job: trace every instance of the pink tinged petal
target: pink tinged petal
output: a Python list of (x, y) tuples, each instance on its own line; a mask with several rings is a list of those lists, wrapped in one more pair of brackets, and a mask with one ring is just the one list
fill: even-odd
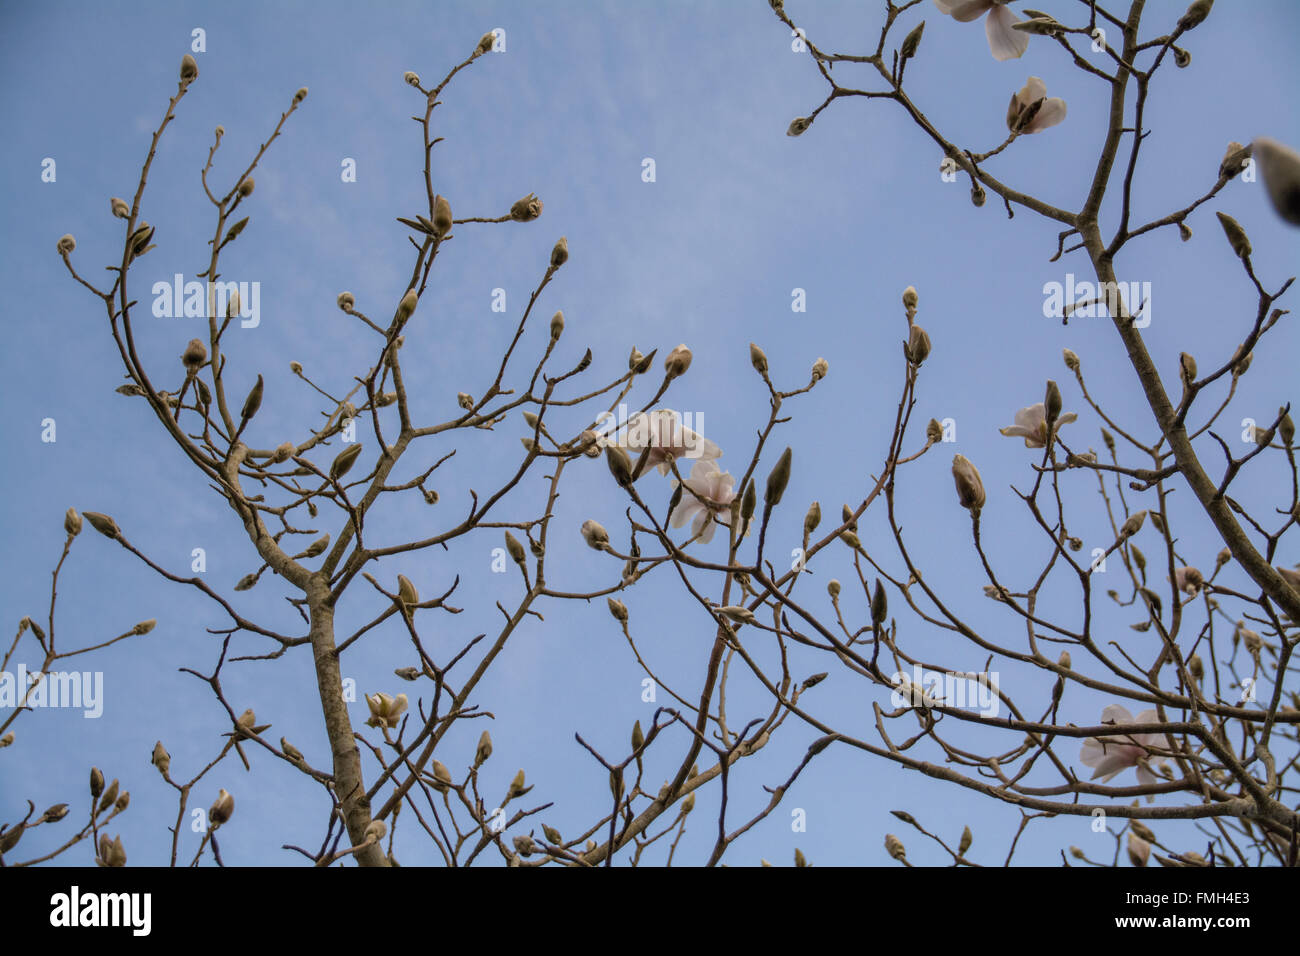
[(1097, 765), (1091, 779), (1100, 779), (1104, 784), (1128, 767), (1134, 763), (1121, 754), (1112, 752)]
[(1046, 97), (1046, 87), (1044, 82), (1040, 77), (1032, 76), (1016, 95), (1022, 106), (1028, 106), (1037, 101)]
[(682, 528), (697, 512), (702, 510), (702, 506), (697, 502), (693, 500), (688, 504), (683, 500), (674, 511), (672, 522), (673, 528)]
[(1067, 110), (1065, 101), (1057, 96), (1045, 100), (1035, 117), (1028, 125), (1024, 132), (1029, 133), (1035, 133), (1059, 124), (1065, 119)]
[(1023, 408), (1016, 413), (1014, 421), (1015, 425), (1026, 429), (1035, 434), (1046, 419), (1046, 412), (1044, 403), (1038, 403), (1029, 407)]
[(1159, 782), (1156, 777), (1148, 767), (1144, 761), (1138, 764), (1136, 773), (1139, 785), (1150, 785)]
[(1076, 421), (1078, 417), (1076, 413), (1064, 413), (1058, 419), (1058, 427)]
[(995, 6), (993, 0), (935, 0), (936, 4), (943, 13), (950, 15), (960, 22), (969, 22), (977, 19)]
[(1033, 430), (1020, 426), (1001, 427), (999, 431), (1003, 436), (1028, 438), (1032, 437), (1036, 434)]
[(1000, 61), (1021, 57), (1027, 49), (1029, 42), (1029, 36), (1026, 32), (1013, 30), (1011, 25), (1020, 21), (1006, 6), (997, 5), (989, 11), (986, 21), (986, 32), (993, 57)]
[(1121, 724), (1134, 722), (1132, 715), (1123, 705), (1115, 703), (1107, 706), (1102, 713), (1100, 723), (1112, 723)]
[(715, 523), (711, 520), (712, 516), (706, 509), (699, 517), (697, 517), (692, 529), (693, 533), (700, 535), (699, 540), (703, 543), (707, 543), (711, 542), (716, 526)]

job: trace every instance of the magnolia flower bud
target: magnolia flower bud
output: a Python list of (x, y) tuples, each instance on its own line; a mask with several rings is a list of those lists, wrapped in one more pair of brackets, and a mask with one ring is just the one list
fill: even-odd
[(107, 537), (114, 539), (118, 537), (121, 533), (113, 518), (97, 512), (87, 511), (82, 513), (85, 519), (89, 521), (96, 530)]
[(1192, 677), (1199, 683), (1202, 681), (1204, 674), (1204, 667), (1203, 662), (1199, 655), (1193, 654), (1188, 661), (1188, 670)]
[(821, 521), (822, 516), (819, 502), (815, 501), (810, 505), (804, 520), (804, 531), (806, 535), (810, 535), (817, 528)]
[(1180, 376), (1182, 381), (1185, 386), (1189, 386), (1195, 381), (1197, 374), (1197, 364), (1193, 356), (1186, 352), (1182, 352), (1179, 359), (1180, 365)]
[(404, 322), (412, 316), (418, 304), (418, 295), (414, 289), (408, 289), (400, 301), (397, 311), (397, 318), (399, 322)]
[(486, 54), (492, 50), (496, 40), (495, 31), (490, 31), (482, 36), (476, 48), (476, 55)]
[(1179, 68), (1185, 68), (1189, 66), (1192, 58), (1190, 52), (1180, 47), (1173, 46), (1175, 65)]
[(1234, 218), (1220, 211), (1216, 213), (1225, 234), (1235, 254), (1244, 260), (1252, 254), (1252, 247), (1244, 230)]
[(914, 286), (909, 285), (905, 290), (902, 297), (902, 302), (905, 308), (909, 313), (913, 312), (918, 308), (919, 302), (919, 297), (917, 291)]
[(481, 735), (476, 750), (474, 764), (475, 767), (481, 766), (492, 754), (493, 748), (489, 730), (484, 730)]
[(287, 758), (296, 763), (301, 763), (304, 759), (303, 754), (293, 745), (283, 735), (280, 740), (282, 751)]
[(524, 770), (521, 768), (513, 778), (508, 790), (508, 797), (515, 798), (524, 794), (531, 788), (525, 786), (526, 778)]
[(672, 350), (666, 358), (664, 367), (669, 378), (675, 378), (685, 373), (689, 368), (693, 357), (690, 349), (683, 343)]
[(620, 622), (628, 622), (628, 610), (626, 606), (623, 602), (612, 597), (607, 598), (609, 610), (613, 617)]
[(127, 856), (119, 835), (110, 842), (107, 834), (101, 834), (99, 846), (99, 857), (98, 862), (105, 867), (117, 868), (125, 866)]
[(418, 88), (421, 86), (421, 81), (419, 76), (414, 72), (409, 70), (404, 72), (403, 78), (405, 82), (413, 87)]
[(398, 597), (400, 602), (405, 605), (414, 605), (419, 603), (419, 598), (418, 591), (410, 580), (404, 575), (398, 574)]
[(972, 515), (977, 515), (986, 502), (986, 493), (979, 473), (975, 466), (962, 455), (956, 454), (953, 461), (952, 471), (960, 504), (972, 512)]
[(563, 312), (558, 310), (553, 316), (550, 323), (550, 337), (552, 341), (556, 341), (561, 337), (565, 324)]
[(932, 444), (940, 442), (942, 439), (943, 431), (941, 423), (937, 420), (932, 418), (927, 424), (925, 433), (928, 443)]
[(1180, 239), (1185, 242), (1191, 239), (1193, 234), (1191, 228), (1187, 226), (1185, 222), (1180, 221), (1178, 224)]
[(776, 507), (780, 502), (790, 477), (792, 458), (792, 449), (788, 446), (769, 475), (765, 490), (765, 505), (769, 508)]
[(1056, 423), (1062, 410), (1062, 397), (1056, 382), (1048, 379), (1045, 395), (1045, 420), (1049, 429)]
[(256, 382), (250, 391), (241, 410), (241, 423), (246, 422), (255, 416), (260, 407), (262, 401), (264, 388), (263, 376), (259, 374)]
[(364, 833), (364, 843), (371, 844), (379, 843), (387, 833), (387, 826), (382, 820), (372, 820), (366, 827)]
[(293, 99), (293, 103), (295, 106), (301, 103), (305, 99), (308, 94), (308, 88), (304, 86), (300, 88), (296, 91)]
[(1282, 438), (1284, 445), (1289, 448), (1292, 444), (1295, 437), (1295, 425), (1288, 411), (1283, 407), (1279, 407), (1280, 422), (1277, 427), (1278, 434)]
[(1068, 369), (1077, 372), (1080, 367), (1080, 361), (1078, 355), (1066, 347), (1063, 351), (1064, 362)]
[(452, 777), (450, 772), (446, 766), (440, 761), (435, 758), (433, 761), (433, 773), (434, 779), (433, 784), (434, 788), (440, 792), (446, 792), (448, 788), (452, 783)]
[(271, 464), (278, 464), (288, 460), (296, 453), (296, 446), (290, 442), (284, 442), (277, 446), (272, 455), (267, 461)]
[(344, 291), (337, 296), (337, 304), (340, 309), (346, 313), (350, 313), (353, 309), (355, 305), (355, 299), (352, 293), (348, 291)]
[(468, 410), (472, 410), (474, 406), (474, 400), (468, 393), (462, 392), (458, 392), (457, 399), (458, 405), (463, 409)]
[(153, 630), (156, 625), (156, 619), (149, 619), (138, 623), (132, 628), (132, 633), (137, 636), (146, 634)]
[(518, 564), (523, 565), (526, 560), (526, 553), (520, 541), (507, 529), (505, 535), (506, 548), (511, 558)]
[(839, 538), (852, 549), (856, 551), (861, 548), (860, 540), (856, 532), (846, 529), (840, 533)]
[(540, 216), (544, 203), (531, 192), (528, 196), (524, 197), (512, 204), (510, 211), (510, 216), (513, 221), (526, 222), (534, 220)]
[(92, 767), (89, 779), (89, 787), (92, 800), (96, 799), (100, 796), (104, 789), (105, 781), (102, 772), (96, 767)]
[(329, 469), (329, 477), (331, 481), (335, 481), (344, 476), (351, 468), (359, 456), (364, 443), (357, 442), (349, 445), (336, 456)]
[(82, 517), (78, 514), (74, 508), (69, 508), (66, 513), (64, 525), (66, 533), (72, 538), (77, 536), (81, 531), (83, 526)]
[(879, 627), (887, 619), (887, 594), (880, 579), (877, 577), (871, 603), (871, 615), (873, 626)]
[(1234, 141), (1229, 143), (1219, 167), (1219, 178), (1226, 180), (1231, 179), (1240, 173), (1246, 167), (1246, 160), (1250, 158), (1252, 151), (1250, 147)]
[(750, 353), (751, 363), (757, 372), (761, 375), (766, 376), (768, 371), (768, 361), (766, 355), (755, 343), (750, 342)]
[(1136, 831), (1128, 833), (1127, 854), (1132, 865), (1136, 867), (1145, 867), (1148, 863), (1151, 849), (1150, 844), (1137, 835)]
[(819, 357), (814, 363), (812, 367), (812, 378), (814, 382), (823, 378), (827, 375), (829, 366), (827, 361), (823, 358)]
[(234, 591), (244, 591), (252, 588), (257, 583), (257, 575), (254, 573), (249, 573), (240, 579), (234, 587)]
[(435, 234), (440, 238), (446, 235), (453, 223), (452, 212), (448, 201), (444, 196), (438, 195), (435, 204), (433, 222)]
[(605, 448), (607, 464), (612, 475), (620, 486), (627, 487), (632, 484), (632, 464), (626, 452), (617, 445), (609, 444)]
[(905, 849), (903, 843), (894, 834), (887, 834), (885, 840), (885, 847), (890, 856), (895, 859), (902, 861), (905, 857)]
[(551, 253), (550, 262), (551, 269), (559, 268), (567, 262), (569, 257), (569, 251), (566, 237), (561, 237), (556, 243)]
[(1178, 22), (1178, 29), (1183, 32), (1190, 31), (1203, 22), (1208, 16), (1215, 0), (1194, 0)]
[(905, 61), (913, 57), (918, 49), (925, 25), (925, 21), (923, 20), (907, 34), (900, 48), (899, 57), (900, 64)]
[(1123, 524), (1120, 531), (1120, 538), (1125, 539), (1130, 537), (1137, 533), (1141, 528), (1147, 515), (1147, 510), (1142, 510), (1130, 516)]
[(110, 198), (110, 205), (112, 213), (116, 218), (128, 219), (130, 215), (130, 208), (126, 202), (122, 199), (117, 197)]
[(215, 826), (228, 822), (233, 814), (234, 804), (233, 796), (224, 789), (219, 789), (218, 797), (209, 810), (209, 820)]
[(752, 476), (747, 483), (741, 503), (741, 517), (747, 522), (752, 518), (756, 505), (756, 486)]
[(931, 351), (930, 338), (923, 328), (918, 325), (913, 325), (910, 330), (908, 343), (905, 348), (905, 355), (910, 363), (919, 367), (924, 361)]
[(196, 372), (207, 359), (207, 349), (202, 340), (195, 338), (190, 341), (182, 355), (183, 365), (192, 372)]
[(809, 117), (796, 117), (789, 125), (787, 129), (786, 136), (795, 137), (802, 135), (812, 124), (812, 119)]
[(66, 234), (57, 241), (57, 250), (61, 255), (65, 255), (74, 251), (76, 247), (76, 239), (70, 234)]
[(255, 182), (254, 178), (250, 177), (240, 182), (237, 191), (241, 197), (248, 197), (254, 190), (255, 186)]
[(984, 206), (986, 199), (986, 193), (982, 186), (977, 183), (973, 183), (971, 190), (971, 200), (974, 206), (978, 208)]
[(188, 53), (183, 56), (180, 71), (180, 81), (187, 82), (191, 81), (198, 76), (198, 69), (196, 59)]
[(69, 806), (65, 803), (60, 803), (51, 806), (43, 813), (42, 820), (48, 823), (57, 822), (65, 817), (69, 811)]
[(97, 813), (103, 813), (116, 802), (119, 792), (119, 782), (116, 778), (111, 781), (108, 787), (104, 792), (102, 798), (99, 803)]

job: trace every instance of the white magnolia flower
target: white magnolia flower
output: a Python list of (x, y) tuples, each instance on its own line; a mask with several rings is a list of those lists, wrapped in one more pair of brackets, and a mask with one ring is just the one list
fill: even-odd
[(1008, 0), (934, 0), (941, 12), (960, 22), (974, 21), (987, 13), (986, 32), (991, 52), (994, 58), (1000, 61), (1022, 57), (1028, 46), (1030, 34), (1012, 29), (1012, 25), (1020, 21), (1007, 7)]
[(1174, 582), (1178, 590), (1186, 592), (1190, 595), (1195, 596), (1204, 584), (1204, 577), (1196, 567), (1185, 566), (1175, 570), (1175, 577)]
[(657, 467), (663, 476), (670, 473), (669, 459), (688, 459), (710, 460), (719, 458), (723, 452), (716, 444), (683, 425), (679, 413), (668, 409), (660, 409), (645, 413), (637, 413), (628, 420), (622, 444), (634, 461), (648, 447), (650, 455), (641, 475), (648, 473), (650, 467)]
[[(1019, 410), (1016, 414), (1013, 426), (998, 429), (1002, 435), (1010, 437), (1023, 437), (1027, 448), (1042, 448), (1046, 446), (1047, 432), (1045, 403), (1039, 403)], [(1057, 420), (1057, 427), (1077, 420), (1076, 413), (1064, 413)]]
[(1065, 101), (1058, 97), (1047, 98), (1045, 84), (1041, 78), (1032, 75), (1024, 86), (1012, 96), (1007, 115), (1008, 129), (1025, 134), (1032, 134), (1058, 124), (1066, 117), (1067, 109)]
[[(702, 542), (707, 543), (711, 541), (716, 525), (714, 517), (729, 516), (731, 502), (735, 499), (734, 478), (730, 473), (720, 472), (716, 463), (710, 459), (696, 461), (689, 478), (682, 482), (685, 486), (681, 500), (673, 513), (672, 527), (679, 528), (692, 521), (692, 535), (699, 535)], [(674, 479), (674, 487), (679, 483)]]
[[(1094, 769), (1092, 779), (1100, 779), (1104, 783), (1129, 767), (1135, 767), (1139, 784), (1145, 785), (1155, 783), (1157, 778), (1149, 767), (1150, 749), (1161, 748), (1163, 735), (1152, 733), (1087, 738), (1081, 748), (1080, 761)], [(1155, 710), (1142, 711), (1135, 719), (1126, 708), (1119, 704), (1111, 704), (1103, 710), (1100, 723), (1107, 724), (1155, 723), (1160, 721)]]
[(396, 728), (400, 720), (401, 714), (407, 709), (408, 701), (406, 694), (399, 694), (394, 697), (384, 693), (374, 695), (366, 695), (366, 699), (371, 715), (366, 724), (373, 727), (383, 727)]

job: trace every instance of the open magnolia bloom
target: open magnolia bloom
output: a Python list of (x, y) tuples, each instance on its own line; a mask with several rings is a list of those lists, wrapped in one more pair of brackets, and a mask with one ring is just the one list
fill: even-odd
[[(1041, 402), (1020, 410), (1016, 413), (1013, 425), (999, 429), (1002, 435), (1010, 437), (1023, 437), (1027, 448), (1042, 448), (1046, 446), (1048, 435), (1045, 404)], [(1077, 420), (1076, 413), (1067, 413), (1059, 416), (1056, 423), (1057, 427)]]
[[(1163, 735), (1152, 733), (1088, 738), (1081, 747), (1080, 760), (1086, 765), (1095, 769), (1091, 779), (1100, 779), (1104, 783), (1129, 767), (1135, 767), (1139, 784), (1145, 785), (1154, 783), (1158, 780), (1150, 768), (1151, 750), (1162, 748)], [(1155, 710), (1142, 711), (1135, 719), (1126, 708), (1119, 704), (1111, 704), (1103, 710), (1100, 723), (1106, 724), (1157, 723), (1159, 719)]]
[(1009, 131), (1024, 134), (1032, 134), (1058, 124), (1066, 117), (1067, 109), (1065, 101), (1058, 97), (1047, 98), (1045, 84), (1041, 78), (1032, 75), (1025, 85), (1011, 99), (1006, 118)]
[[(696, 462), (688, 479), (681, 483), (684, 487), (682, 497), (673, 513), (672, 526), (679, 529), (692, 520), (692, 534), (700, 536), (699, 540), (705, 543), (711, 542), (716, 525), (713, 517), (729, 516), (731, 503), (735, 497), (734, 478), (730, 473), (720, 472), (716, 463), (711, 458)], [(674, 487), (679, 483), (674, 479)], [(728, 521), (720, 521), (726, 526)]]
[(1008, 0), (933, 0), (940, 11), (960, 22), (969, 22), (977, 19), (987, 13), (986, 34), (993, 57), (1000, 61), (1022, 57), (1028, 46), (1030, 34), (1012, 29), (1012, 25), (1020, 21), (1007, 7)]
[(634, 464), (641, 453), (649, 449), (648, 460), (640, 475), (648, 474), (650, 467), (657, 467), (663, 476), (670, 473), (669, 460), (686, 458), (704, 461), (720, 458), (722, 451), (716, 444), (683, 425), (679, 413), (669, 409), (659, 409), (646, 413), (638, 413), (628, 419), (622, 445), (632, 458)]
[(382, 692), (372, 696), (367, 694), (366, 698), (371, 714), (370, 718), (366, 722), (367, 726), (395, 728), (400, 721), (401, 714), (407, 709), (408, 701), (406, 694), (399, 694), (394, 697)]

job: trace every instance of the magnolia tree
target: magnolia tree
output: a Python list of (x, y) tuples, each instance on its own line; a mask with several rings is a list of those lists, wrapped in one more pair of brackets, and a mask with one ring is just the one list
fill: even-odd
[[(110, 200), (123, 240), (106, 285), (76, 261), (73, 236), (57, 241), (67, 272), (101, 303), (127, 380), (118, 391), (151, 415), (247, 535), (248, 575), (224, 588), (150, 557), (109, 514), (69, 509), (46, 616), (23, 618), (2, 666), (25, 653), (34, 675), (0, 731), (28, 716), (67, 658), (149, 633), (153, 620), (87, 648), (56, 645), (57, 576), (86, 523), (165, 579), (201, 594), (225, 620), (211, 630), (211, 654), (185, 670), (226, 716), (206, 761), (173, 761), (162, 738), (153, 745), (154, 771), (175, 794), (170, 863), (222, 862), (222, 829), (238, 823), (233, 766), (305, 776), (323, 796), (319, 842), (291, 851), (316, 864), (393, 865), (422, 841), (450, 866), (495, 859), (514, 866), (672, 862), (702, 790), (717, 814), (697, 824), (711, 865), (779, 806), (823, 753), (893, 763), (1020, 814), (1010, 847), (978, 848), (969, 826), (953, 834), (900, 808), (893, 813), (959, 865), (1010, 861), (1027, 826), (1050, 817), (1120, 818), (1105, 854), (1061, 844), (1062, 862), (1186, 865), (1296, 864), (1300, 825), (1295, 806), (1300, 703), (1292, 660), (1300, 611), (1300, 573), (1285, 565), (1283, 538), (1300, 518), (1293, 425), (1286, 402), (1242, 454), (1216, 432), (1259, 345), (1287, 312), (1277, 305), (1292, 279), (1256, 275), (1243, 226), (1218, 211), (1230, 257), (1255, 286), (1254, 318), (1235, 353), (1198, 362), (1184, 352), (1172, 394), (1143, 343), (1143, 305), (1116, 279), (1115, 264), (1130, 242), (1162, 228), (1190, 235), (1186, 221), (1245, 171), (1257, 168), (1281, 217), (1300, 225), (1300, 156), (1270, 138), (1230, 145), (1217, 174), (1180, 208), (1146, 222), (1131, 214), (1148, 91), (1162, 65), (1188, 66), (1190, 36), (1213, 5), (1199, 0), (1175, 21), (1144, 23), (1142, 0), (1118, 14), (1088, 2), (1062, 20), (1031, 10), (1024, 21), (994, 0), (934, 0), (940, 12), (964, 23), (984, 16), (993, 58), (1017, 59), (1031, 42), (1059, 46), (1061, 69), (1080, 68), (1110, 89), (1109, 124), (1083, 206), (1062, 209), (996, 178), (997, 156), (1067, 120), (1066, 105), (1033, 76), (1012, 96), (1004, 142), (982, 153), (947, 139), (905, 89), (906, 64), (924, 56), (920, 2), (887, 3), (874, 53), (831, 54), (800, 29), (794, 12), (771, 0), (772, 13), (804, 43), (830, 94), (787, 132), (798, 137), (838, 98), (865, 97), (899, 105), (941, 152), (945, 175), (968, 178), (976, 207), (995, 197), (1062, 225), (1056, 256), (1085, 255), (1097, 282), (1060, 303), (1062, 321), (1093, 307), (1108, 313), (1149, 403), (1149, 412), (1108, 413), (1089, 391), (1081, 357), (1064, 351), (1082, 405), (1070, 412), (1055, 381), (1001, 433), (1033, 452), (1022, 488), (1003, 496), (985, 488), (975, 462), (954, 456), (950, 508), (965, 515), (999, 626), (986, 629), (962, 611), (980, 591), (919, 558), (898, 492), (914, 469), (934, 469), (946, 426), (914, 416), (932, 346), (917, 289), (902, 291), (898, 403), (864, 496), (839, 509), (789, 500), (790, 476), (810, 454), (789, 429), (792, 409), (833, 370), (817, 358), (806, 381), (781, 383), (757, 343), (748, 357), (770, 400), (749, 447), (726, 452), (671, 405), (670, 390), (693, 362), (687, 345), (640, 353), (612, 371), (590, 353), (562, 361), (565, 315), (538, 306), (570, 258), (566, 238), (554, 242), (500, 361), (446, 421), (419, 420), (420, 371), (403, 362), (403, 347), (432, 335), (429, 299), (452, 252), (486, 224), (537, 229), (544, 203), (530, 193), (503, 213), (457, 217), (437, 186), (435, 110), (453, 78), (493, 49), (493, 33), (434, 86), (406, 73), (421, 110), (422, 208), (399, 217), (411, 240), (409, 279), (386, 304), (338, 293), (337, 306), (354, 324), (352, 378), (320, 381), (295, 361), (289, 372), (319, 399), (318, 422), (288, 435), (264, 425), (264, 370), (230, 344), (245, 304), (222, 276), (222, 255), (248, 241), (255, 172), (308, 94), (303, 87), (242, 171), (218, 185), (214, 171), (224, 130), (218, 126), (201, 178), (212, 221), (205, 272), (207, 330), (165, 365), (144, 361), (135, 283), (158, 234), (145, 219), (154, 153), (199, 73), (187, 54), (131, 198)], [(568, 807), (564, 834), (546, 817), (557, 795), (535, 792), (523, 769), (503, 788), (484, 769), (492, 754), (490, 674), (527, 621), (551, 628), (567, 603), (603, 601), (635, 664), (669, 696), (617, 751), (592, 745), (582, 727), (556, 727), (582, 747), (603, 784)], [(56, 859), (123, 866), (128, 854), (112, 820), (129, 809), (129, 794), (92, 767), (88, 794), (2, 824), (0, 858), (14, 866)], [(492, 535), (519, 586), (493, 630), (453, 644), (446, 623), (463, 610), (455, 570), (436, 588), (386, 570), (398, 556), (464, 551)], [(286, 689), (285, 699), (318, 710), (326, 747), (296, 746), (227, 689), (230, 673), (310, 654), (315, 685)], [(641, 583), (673, 588), (697, 615), (701, 652), (685, 665), (656, 655), (654, 616), (628, 612)], [(461, 445), (484, 437), (512, 460), (507, 477), (449, 510), (433, 486)], [(364, 727), (349, 706), (349, 660), (394, 634), (409, 661), (386, 687), (364, 688)], [(1039, 532), (1012, 568), (987, 553), (988, 514), (1017, 500)], [(556, 503), (578, 469), (599, 470), (606, 521), (561, 524)], [(1185, 552), (1169, 497), (1186, 488), (1222, 540), (1217, 555)], [(570, 564), (548, 568), (548, 547), (581, 534), (598, 587), (570, 585)], [(242, 598), (272, 588), (296, 614), (296, 630), (249, 618)], [(1076, 527), (1086, 499), (1099, 500), (1109, 520), (1109, 542), (1087, 553)], [(389, 504), (438, 516), (416, 536), (397, 536), (380, 516)], [(1286, 476), (1252, 501), (1233, 486), (1245, 470)], [(870, 720), (845, 723), (827, 687), (869, 702)], [(872, 89), (842, 86), (833, 68), (854, 63), (874, 79)], [(770, 743), (779, 735), (812, 740), (795, 760), (783, 763)], [(1110, 633), (1117, 614), (1144, 637), (1140, 647)], [(752, 764), (771, 782), (756, 793), (736, 781)], [(1098, 212), (1107, 193), (1118, 194), (1118, 219), (1103, 226)], [(888, 533), (868, 550), (858, 525), (871, 519)], [(911, 866), (902, 838), (882, 834), (889, 855)], [(800, 542), (793, 567), (776, 557), (779, 542)], [(1085, 419), (1100, 427), (1102, 453), (1086, 446)], [(1090, 720), (1076, 700), (1110, 699)], [(812, 585), (821, 567), (847, 578)], [(948, 635), (939, 659), (926, 636)]]

